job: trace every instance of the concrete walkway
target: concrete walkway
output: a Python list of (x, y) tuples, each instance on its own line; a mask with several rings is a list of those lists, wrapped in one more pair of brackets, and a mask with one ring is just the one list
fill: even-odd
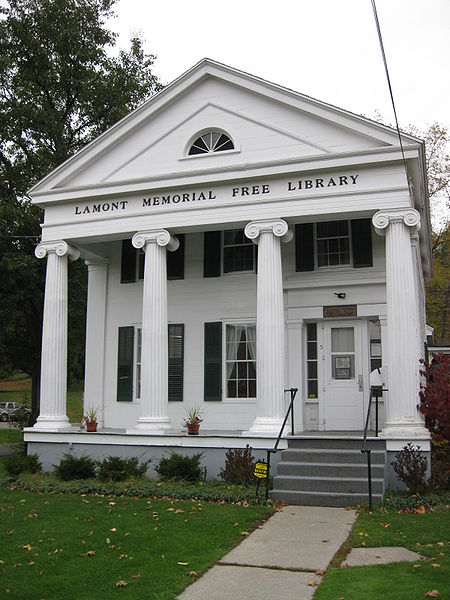
[(191, 585), (179, 596), (180, 600), (203, 600), (210, 598), (217, 600), (229, 600), (239, 598), (243, 600), (266, 600), (278, 597), (284, 600), (306, 600), (312, 598), (315, 590), (335, 553), (346, 539), (356, 517), (356, 511), (338, 508), (291, 506), (286, 506), (281, 511), (274, 514), (261, 528), (256, 530), (238, 546), (225, 556), (199, 579)]

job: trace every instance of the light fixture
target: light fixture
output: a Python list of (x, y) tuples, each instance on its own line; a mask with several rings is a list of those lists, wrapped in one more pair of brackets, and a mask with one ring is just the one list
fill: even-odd
[(345, 299), (346, 297), (346, 293), (336, 293), (335, 291), (334, 295), (338, 297), (340, 299)]

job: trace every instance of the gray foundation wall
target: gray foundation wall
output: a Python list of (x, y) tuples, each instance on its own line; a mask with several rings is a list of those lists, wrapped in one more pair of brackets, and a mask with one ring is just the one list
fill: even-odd
[[(103, 459), (109, 456), (132, 457), (137, 457), (143, 460), (152, 459), (146, 474), (151, 478), (157, 478), (155, 467), (163, 455), (168, 456), (172, 451), (181, 454), (191, 456), (197, 453), (202, 453), (201, 464), (202, 468), (206, 467), (206, 479), (214, 479), (219, 478), (219, 473), (225, 464), (227, 448), (186, 448), (163, 446), (136, 446), (101, 444), (54, 443), (38, 442), (28, 442), (28, 454), (38, 453), (44, 471), (51, 472), (64, 454), (69, 453), (77, 457), (84, 455), (97, 459)], [(281, 457), (281, 451), (271, 455), (271, 474), (276, 476), (276, 467)], [(258, 460), (267, 460), (267, 451), (252, 449), (253, 456)]]

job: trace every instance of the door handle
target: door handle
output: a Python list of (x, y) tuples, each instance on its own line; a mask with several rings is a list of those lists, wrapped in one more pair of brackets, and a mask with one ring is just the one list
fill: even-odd
[(363, 375), (359, 374), (361, 375), (358, 375), (358, 388), (360, 392), (363, 392), (364, 390), (364, 386)]

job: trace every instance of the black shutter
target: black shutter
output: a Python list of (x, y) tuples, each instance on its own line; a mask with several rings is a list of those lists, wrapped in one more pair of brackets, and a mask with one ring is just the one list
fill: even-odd
[(184, 279), (185, 251), (185, 234), (179, 234), (176, 236), (179, 240), (179, 246), (176, 251), (167, 253), (167, 276), (169, 280)]
[(296, 270), (297, 272), (306, 271), (314, 271), (314, 246), (313, 223), (306, 223), (304, 224), (299, 224), (295, 225), (295, 250)]
[(130, 239), (122, 240), (121, 268), (121, 283), (128, 283), (136, 281), (136, 248), (134, 248)]
[(219, 277), (221, 273), (221, 231), (204, 232), (204, 270), (203, 277)]
[(371, 219), (358, 219), (351, 221), (352, 240), (353, 262), (354, 268), (369, 267), (373, 266), (372, 248)]
[(204, 324), (204, 401), (218, 401), (222, 400), (222, 322), (212, 322)]
[(134, 326), (119, 327), (118, 342), (118, 358), (117, 381), (117, 401), (133, 401), (133, 379), (134, 339)]
[(183, 401), (183, 380), (184, 370), (183, 366), (184, 358), (184, 324), (168, 324), (168, 401)]

